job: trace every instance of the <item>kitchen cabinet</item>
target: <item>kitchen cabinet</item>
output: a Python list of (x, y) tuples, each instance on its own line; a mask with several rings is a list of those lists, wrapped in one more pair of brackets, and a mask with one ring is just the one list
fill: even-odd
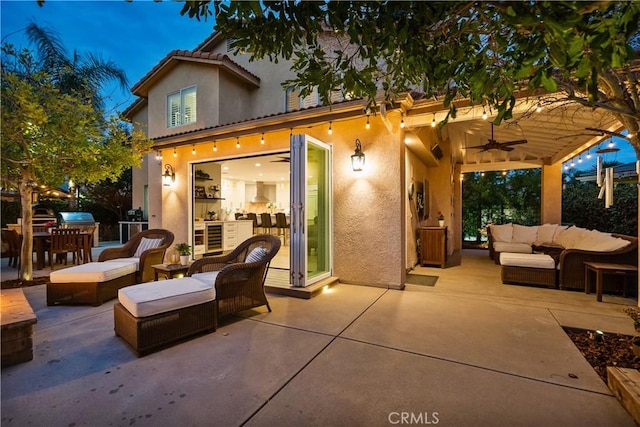
[(253, 235), (253, 221), (249, 220), (239, 220), (237, 221), (198, 221), (194, 223), (194, 256), (199, 257), (209, 255), (216, 255), (226, 251), (231, 251), (242, 242)]
[(447, 259), (447, 226), (443, 227), (420, 227), (420, 262), (422, 266), (433, 265), (438, 265), (442, 268), (445, 267)]

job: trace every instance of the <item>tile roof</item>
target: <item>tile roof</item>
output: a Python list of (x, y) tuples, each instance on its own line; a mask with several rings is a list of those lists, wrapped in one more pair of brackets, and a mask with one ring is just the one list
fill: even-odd
[[(165, 140), (189, 134), (196, 134), (205, 131), (210, 131), (215, 129), (247, 123), (254, 121), (282, 116), (290, 115), (296, 113), (315, 110), (327, 109), (328, 105), (317, 105), (304, 108), (288, 111), (274, 113), (262, 116), (249, 118), (237, 121), (199, 128), (190, 130), (152, 138), (154, 140)], [(331, 104), (331, 108), (352, 103), (357, 103), (359, 109), (362, 102), (362, 98), (355, 98), (357, 99), (339, 101)]]
[(259, 86), (260, 78), (235, 62), (230, 59), (228, 55), (215, 53), (184, 50), (174, 50), (170, 52), (131, 88), (131, 92), (139, 96), (144, 96), (146, 93), (146, 89), (154, 79), (154, 77), (161, 75), (175, 66), (177, 61), (191, 61), (207, 63), (214, 65), (220, 65), (252, 84)]

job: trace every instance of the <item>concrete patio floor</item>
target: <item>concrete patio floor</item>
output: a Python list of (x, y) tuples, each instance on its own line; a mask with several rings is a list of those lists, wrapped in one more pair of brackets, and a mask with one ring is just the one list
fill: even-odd
[[(637, 300), (605, 295), (602, 304), (591, 294), (501, 284), (499, 267), (489, 260), (486, 251), (464, 250), (460, 266), (443, 269), (418, 267), (415, 272), (440, 276), (434, 287), (410, 285), (403, 291), (340, 284), (311, 300), (269, 295), (273, 313), (262, 307), (225, 320), (217, 331), (138, 359), (127, 345), (113, 334), (113, 300), (98, 307), (46, 307), (44, 285), (23, 289), (38, 318), (34, 336), (34, 360), (1, 370), (1, 422), (3, 426), (122, 426), (126, 425), (147, 426), (308, 426), (435, 424), (446, 426), (499, 425), (632, 426), (636, 424), (562, 330), (565, 325), (634, 335), (633, 323), (622, 310), (626, 305), (637, 305)], [(2, 280), (7, 280), (6, 258), (2, 260)]]

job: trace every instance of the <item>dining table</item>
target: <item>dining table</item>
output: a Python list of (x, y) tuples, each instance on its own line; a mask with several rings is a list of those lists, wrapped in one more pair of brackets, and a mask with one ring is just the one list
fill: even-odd
[[(45, 256), (47, 241), (51, 238), (51, 234), (49, 232), (39, 231), (33, 233), (33, 246), (36, 256), (35, 269), (38, 270), (45, 268)], [(91, 249), (91, 237), (92, 233), (85, 231), (80, 231), (80, 243), (82, 250), (82, 263), (92, 262)]]

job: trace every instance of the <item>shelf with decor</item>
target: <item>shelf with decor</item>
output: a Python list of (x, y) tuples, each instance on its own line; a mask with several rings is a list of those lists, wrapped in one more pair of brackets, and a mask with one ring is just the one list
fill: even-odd
[(195, 200), (207, 200), (211, 201), (216, 200), (225, 200), (225, 198), (213, 197), (212, 198), (206, 197), (195, 197)]

